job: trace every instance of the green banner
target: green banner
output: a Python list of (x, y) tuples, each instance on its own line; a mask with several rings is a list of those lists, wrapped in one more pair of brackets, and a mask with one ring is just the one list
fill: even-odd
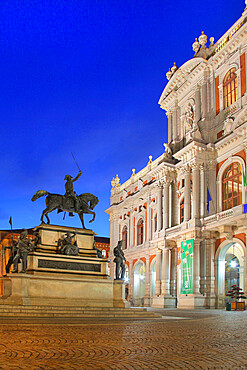
[(180, 293), (183, 294), (193, 294), (193, 259), (194, 241), (193, 239), (181, 242), (181, 289)]

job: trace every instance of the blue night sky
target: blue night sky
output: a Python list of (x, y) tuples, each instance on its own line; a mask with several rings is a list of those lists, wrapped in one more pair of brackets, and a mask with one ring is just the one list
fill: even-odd
[[(73, 152), (84, 174), (75, 184), (76, 193), (91, 192), (99, 197), (100, 202), (96, 207), (96, 221), (89, 226), (101, 236), (109, 236), (109, 216), (103, 212), (110, 204), (110, 181), (118, 172), (121, 183), (130, 177), (132, 167), (138, 171), (147, 164), (149, 154), (155, 158), (163, 153), (163, 143), (167, 141), (167, 119), (165, 113), (158, 105), (158, 100), (167, 81), (165, 74), (175, 61), (179, 67), (193, 56), (192, 42), (204, 31), (208, 37), (215, 36), (215, 43), (223, 34), (241, 15), (245, 7), (244, 0), (207, 0), (203, 1), (131, 0), (0, 0), (0, 76), (1, 172), (0, 192), (1, 196), (0, 211), (0, 230), (9, 228), (8, 219), (12, 215), (14, 228), (33, 227), (39, 224), (41, 213), (45, 206), (45, 197), (31, 203), (31, 196), (39, 189), (64, 194), (64, 175), (69, 174), (76, 177), (78, 171), (70, 152)], [(80, 227), (79, 217), (62, 219), (63, 213), (50, 213), (51, 223)], [(85, 216), (87, 228), (89, 218)]]

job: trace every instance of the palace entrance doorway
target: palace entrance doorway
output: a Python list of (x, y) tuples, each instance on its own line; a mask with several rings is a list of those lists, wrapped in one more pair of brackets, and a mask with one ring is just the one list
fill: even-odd
[(142, 262), (144, 261), (140, 261), (136, 263), (134, 270), (134, 306), (142, 306), (144, 305), (145, 285), (145, 264)]
[(244, 289), (244, 275), (245, 247), (242, 242), (228, 242), (226, 241), (221, 244), (216, 253), (216, 262), (217, 266), (216, 271), (216, 279), (217, 301), (217, 308), (225, 307), (225, 304), (228, 299), (226, 296), (232, 285), (236, 285), (243, 289)]

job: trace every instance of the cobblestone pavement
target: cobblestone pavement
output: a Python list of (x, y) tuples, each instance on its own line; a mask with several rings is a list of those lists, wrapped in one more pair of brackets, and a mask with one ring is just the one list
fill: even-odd
[(0, 369), (7, 369), (150, 369), (247, 369), (247, 312), (205, 311), (191, 311), (169, 310), (163, 312), (164, 318), (162, 319), (131, 321), (123, 320), (105, 320), (94, 322), (90, 321), (86, 322), (78, 319), (72, 320), (53, 320), (45, 319), (27, 321), (23, 320), (0, 320)]

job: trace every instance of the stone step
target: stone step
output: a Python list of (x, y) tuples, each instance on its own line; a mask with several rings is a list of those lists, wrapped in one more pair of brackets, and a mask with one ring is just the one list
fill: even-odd
[(58, 313), (60, 314), (52, 313), (54, 314), (46, 313), (37, 313), (33, 312), (31, 313), (10, 313), (3, 315), (0, 316), (1, 320), (3, 320), (5, 316), (7, 318), (11, 317), (18, 318), (22, 317), (27, 318), (35, 317), (40, 318), (49, 318), (47, 317), (56, 318), (80, 318), (84, 319), (89, 318), (130, 318), (135, 319), (140, 318), (138, 319), (147, 318), (159, 318), (162, 316), (156, 314), (152, 315), (141, 315), (143, 316), (135, 315), (115, 314), (102, 314), (94, 315), (84, 314), (86, 315), (80, 314), (64, 314)]
[(96, 318), (150, 318), (161, 317), (161, 315), (153, 312), (147, 311), (146, 309), (132, 308), (114, 308), (76, 307), (66, 307), (44, 306), (20, 306), (2, 305), (0, 308), (0, 317), (4, 318), (5, 317), (51, 317), (56, 318), (54, 317)]
[(147, 308), (132, 308), (126, 307), (128, 308), (118, 307), (101, 307), (85, 306), (87, 307), (81, 306), (48, 306), (44, 305), (40, 306), (34, 305), (13, 305), (8, 304), (4, 305), (0, 305), (0, 313), (2, 311), (1, 310), (10, 309), (15, 309), (13, 308), (20, 309), (35, 310), (33, 309), (42, 310), (64, 310), (69, 311), (67, 310), (78, 311), (82, 311), (80, 310), (89, 311), (95, 310), (98, 311), (123, 311), (125, 312), (134, 310), (140, 312), (147, 312)]

